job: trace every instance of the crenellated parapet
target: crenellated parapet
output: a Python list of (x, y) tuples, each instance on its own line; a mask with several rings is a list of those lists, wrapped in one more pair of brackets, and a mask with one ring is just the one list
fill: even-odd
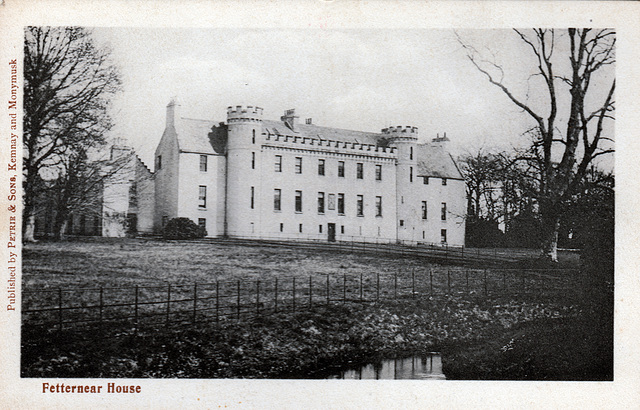
[(381, 132), (387, 138), (392, 141), (394, 140), (399, 141), (399, 140), (406, 141), (417, 141), (418, 137), (418, 128), (413, 126), (399, 126), (393, 127), (393, 126), (382, 129)]
[(354, 142), (350, 142), (312, 137), (294, 136), (266, 133), (265, 137), (267, 144), (271, 144), (281, 146), (289, 146), (300, 149), (313, 149), (349, 153), (355, 154), (367, 152), (368, 154), (375, 153), (376, 155), (383, 154), (392, 155), (396, 153), (397, 147), (387, 147), (374, 144), (369, 144)]
[(227, 123), (240, 122), (244, 122), (248, 121), (261, 122), (263, 114), (263, 108), (255, 106), (243, 106), (240, 105), (236, 106), (229, 106), (227, 109)]

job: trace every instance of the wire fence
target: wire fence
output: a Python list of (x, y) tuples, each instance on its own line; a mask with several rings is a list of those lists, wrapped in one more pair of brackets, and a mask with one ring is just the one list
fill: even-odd
[(564, 269), (550, 270), (495, 269), (400, 270), (393, 272), (364, 274), (314, 274), (304, 277), (277, 277), (264, 280), (222, 280), (210, 283), (176, 284), (166, 283), (148, 286), (81, 288), (27, 289), (23, 291), (22, 319), (25, 325), (60, 331), (73, 329), (126, 327), (136, 332), (143, 327), (159, 327), (190, 323), (219, 323), (232, 320), (239, 320), (286, 311), (293, 312), (324, 305), (355, 303), (374, 303), (386, 300), (414, 299), (437, 296), (456, 295), (479, 297), (518, 296), (531, 295), (564, 296), (573, 288), (576, 271)]

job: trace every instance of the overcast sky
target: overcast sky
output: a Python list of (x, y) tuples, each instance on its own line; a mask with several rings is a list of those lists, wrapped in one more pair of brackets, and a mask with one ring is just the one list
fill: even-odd
[[(96, 28), (93, 33), (99, 44), (108, 46), (112, 51), (113, 60), (121, 69), (124, 91), (114, 100), (113, 115), (116, 125), (111, 135), (126, 139), (148, 165), (152, 164), (153, 153), (164, 129), (166, 105), (173, 96), (177, 97), (185, 117), (225, 121), (227, 105), (261, 105), (266, 119), (278, 119), (285, 109), (295, 108), (301, 119), (311, 117), (316, 125), (377, 132), (388, 125), (410, 125), (419, 127), (420, 138), (425, 141), (446, 132), (456, 152), (475, 151), (481, 147), (488, 149), (508, 149), (525, 141), (521, 134), (533, 125), (532, 121), (471, 65), (452, 30), (320, 29), (298, 30), (263, 30), (144, 28), (140, 29)], [(529, 77), (535, 61), (510, 30), (465, 30), (458, 33), (481, 52), (504, 66), (507, 84), (535, 106), (539, 82)], [(601, 79), (603, 89), (608, 87), (611, 77)]]

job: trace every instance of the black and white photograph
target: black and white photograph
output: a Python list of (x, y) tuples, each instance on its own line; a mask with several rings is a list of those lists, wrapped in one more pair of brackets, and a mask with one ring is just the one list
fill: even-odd
[[(3, 205), (5, 312), (11, 335), (12, 375), (41, 406), (72, 406), (72, 399), (107, 406), (145, 406), (141, 398), (153, 391), (155, 405), (164, 408), (173, 401), (199, 407), (272, 407), (245, 390), (262, 380), (278, 383), (279, 398), (289, 386), (309, 386), (316, 407), (386, 407), (393, 391), (408, 408), (429, 406), (429, 391), (439, 391), (438, 406), (453, 408), (490, 406), (470, 393), (453, 399), (455, 388), (500, 394), (518, 387), (530, 393), (542, 386), (568, 401), (567, 386), (611, 393), (623, 378), (621, 355), (637, 359), (634, 347), (620, 344), (636, 328), (620, 318), (638, 285), (620, 272), (620, 248), (634, 249), (634, 242), (620, 242), (620, 234), (633, 229), (631, 201), (616, 185), (617, 174), (629, 180), (631, 144), (629, 122), (620, 133), (619, 107), (638, 86), (629, 81), (629, 30), (619, 30), (619, 19), (590, 20), (582, 16), (564, 24), (515, 24), (396, 24), (357, 24), (333, 14), (346, 3), (321, 2), (295, 24), (273, 21), (285, 6), (264, 7), (266, 24), (243, 21), (250, 7), (224, 21), (233, 2), (202, 2), (212, 21), (134, 24), (130, 17), (118, 23), (93, 11), (92, 18), (23, 19), (15, 31), (13, 50), (3, 54), (2, 95), (9, 100), (2, 117)], [(216, 402), (210, 388), (223, 389), (232, 385), (225, 402)], [(126, 5), (98, 1), (109, 17)], [(360, 11), (382, 18), (388, 10), (381, 1), (374, 12)], [(621, 111), (637, 123), (636, 112), (624, 103)], [(511, 401), (532, 409), (544, 402)], [(262, 395), (276, 394), (266, 384), (258, 385)], [(637, 406), (637, 394), (619, 402)], [(493, 408), (509, 407), (496, 396)], [(282, 408), (298, 407), (286, 396)], [(305, 393), (296, 391), (297, 403), (305, 403)]]

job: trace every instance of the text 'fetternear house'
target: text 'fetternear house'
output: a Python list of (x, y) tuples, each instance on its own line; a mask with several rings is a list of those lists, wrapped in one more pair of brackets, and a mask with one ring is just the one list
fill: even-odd
[[(205, 227), (210, 237), (265, 238), (301, 240), (351, 240), (377, 242), (431, 243), (464, 244), (465, 185), (457, 166), (443, 145), (446, 139), (435, 138), (431, 143), (419, 144), (417, 127), (403, 126), (385, 128), (379, 133), (362, 132), (317, 126), (309, 119), (300, 124), (294, 110), (287, 110), (279, 121), (263, 119), (263, 108), (251, 106), (228, 107), (226, 123), (185, 118), (180, 115), (180, 105), (174, 100), (167, 105), (166, 127), (155, 153), (154, 191), (153, 230), (158, 233), (171, 217), (186, 217)], [(149, 227), (151, 223), (138, 219), (138, 223)]]

